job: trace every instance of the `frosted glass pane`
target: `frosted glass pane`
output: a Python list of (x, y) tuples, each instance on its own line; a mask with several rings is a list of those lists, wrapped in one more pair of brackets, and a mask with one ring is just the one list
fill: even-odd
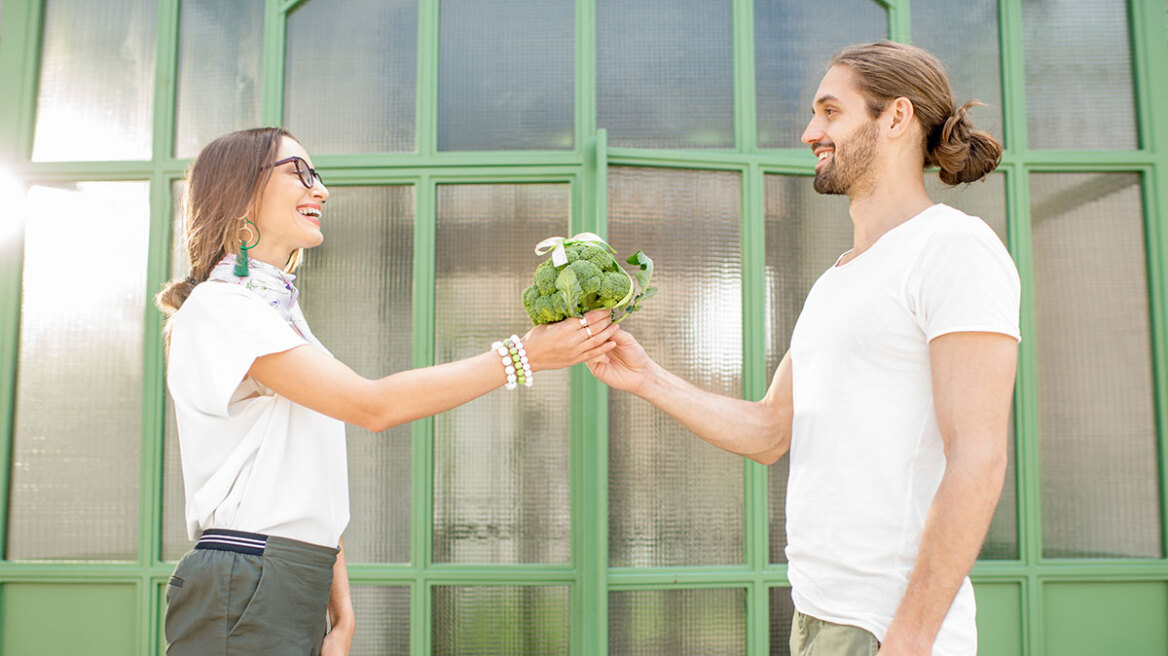
[(227, 132), (254, 127), (260, 124), (261, 58), (263, 27), (263, 3), (232, 0), (183, 0), (180, 4), (180, 25), (176, 96), (175, 157), (194, 157), (204, 144)]
[(971, 109), (971, 115), (977, 128), (988, 131), (1001, 141), (1004, 110), (1002, 103), (998, 16), (998, 0), (911, 0), (911, 42), (938, 57), (946, 67), (957, 105), (962, 104), (969, 100), (978, 100), (987, 106)]
[[(741, 399), (742, 352), (740, 221), (740, 176), (732, 172), (615, 167), (609, 169), (609, 241), (624, 257), (642, 248), (656, 263), (653, 282), (661, 291), (623, 324), (659, 364), (703, 388)], [(609, 550), (612, 567), (652, 567), (733, 564), (743, 562), (743, 459), (706, 444), (660, 410), (629, 394), (614, 391), (609, 396)]]
[(1139, 175), (1134, 173), (1031, 174), (1030, 187), (1034, 269), (1034, 298), (1038, 376), (1038, 410), (1042, 482), (1043, 554), (1048, 557), (1162, 557), (1148, 302), (1147, 276)]
[(479, 587), (456, 587), (441, 586), (433, 588), (433, 653), (437, 656), (454, 655), (477, 656), (510, 656), (514, 654), (565, 655), (569, 653), (570, 613), (569, 588), (565, 586)]
[(32, 155), (34, 161), (107, 160), (149, 159), (151, 155), (151, 131), (156, 53), (155, 48), (156, 2), (139, 0), (47, 0), (45, 4), (36, 124)]
[[(1005, 174), (993, 173), (982, 182), (950, 187), (940, 182), (935, 174), (926, 174), (926, 190), (932, 200), (950, 205), (968, 214), (982, 218), (996, 233), (1003, 243), (1008, 243), (1006, 209)], [(1008, 464), (1001, 496), (979, 557), (983, 559), (1018, 559), (1017, 519), (1016, 440), (1012, 416), (1009, 428)]]
[(791, 596), (791, 588), (771, 588), (769, 592), (770, 644), (769, 655), (774, 656), (791, 656), (790, 638), (795, 609)]
[[(387, 586), (355, 585), (351, 589), (356, 624), (359, 628), (355, 632), (349, 656), (383, 656), (409, 653), (410, 589), (404, 586)], [(346, 537), (346, 551), (348, 551), (348, 541)]]
[(415, 102), (418, 14), (416, 0), (309, 0), (300, 5), (287, 17), (284, 120), (286, 125), (313, 154), (415, 151)]
[[(324, 244), (306, 251), (306, 259), (297, 276), (301, 306), (313, 331), (334, 356), (363, 376), (374, 379), (412, 368), (412, 317), (414, 188), (409, 186), (376, 187), (334, 187), (323, 217)], [(348, 562), (409, 562), (411, 430), (409, 423), (375, 434), (355, 425), (346, 426), (347, 434), (351, 520), (344, 537)]]
[[(834, 262), (840, 254), (852, 247), (852, 226), (846, 197), (819, 194), (814, 191), (811, 177), (767, 175), (765, 179), (766, 289), (767, 310), (766, 315), (767, 347), (766, 352), (768, 384), (787, 350), (795, 323), (811, 286)], [(786, 530), (785, 510), (789, 460), (786, 455), (768, 468), (770, 563), (785, 563)]]
[[(570, 554), (569, 471), (568, 371), (537, 372), (533, 387), (509, 391), (502, 389), (434, 418), (434, 562), (485, 563), (568, 563)], [(441, 363), (484, 353), (493, 341), (524, 333), (531, 325), (519, 299), (540, 260), (531, 250), (544, 237), (567, 234), (571, 193), (567, 184), (494, 184), (438, 186), (437, 208), (435, 318), (435, 358)]]
[(441, 5), (438, 112), (438, 145), (440, 150), (567, 149), (573, 148), (575, 9), (572, 0), (544, 0), (536, 4), (519, 0), (444, 0)]
[(146, 274), (149, 237), (149, 185), (145, 182), (81, 182), (49, 186), (33, 186), (28, 192), (20, 336), (7, 556), (11, 559), (135, 559), (137, 551), (142, 399), (143, 337), (146, 300)]
[(761, 147), (802, 148), (800, 137), (808, 122), (813, 97), (832, 55), (844, 46), (887, 38), (887, 12), (874, 0), (834, 0), (830, 2), (808, 2), (804, 0), (754, 0), (756, 101), (758, 142)]
[(679, 654), (699, 654), (706, 656), (745, 654), (745, 635), (746, 616), (745, 589), (684, 589), (677, 590), (614, 591), (609, 593), (609, 654), (613, 656), (675, 656)]
[(1126, 0), (1023, 0), (1022, 7), (1028, 135), (1030, 148), (1089, 149), (1134, 149), (1138, 147), (1127, 8)]
[[(176, 561), (193, 546), (187, 535), (185, 520), (185, 500), (176, 420), (172, 400), (169, 393), (165, 393), (165, 416), (163, 448), (162, 560)], [(186, 185), (184, 179), (171, 183), (172, 212), (172, 244), (169, 274), (170, 279), (185, 277), (189, 272), (189, 264), (182, 238), (184, 197)]]
[(713, 2), (705, 0), (649, 0), (632, 3), (621, 0), (598, 0), (596, 4), (597, 28), (597, 125), (607, 128), (611, 145), (651, 148), (730, 148), (734, 146), (731, 4), (728, 0)]

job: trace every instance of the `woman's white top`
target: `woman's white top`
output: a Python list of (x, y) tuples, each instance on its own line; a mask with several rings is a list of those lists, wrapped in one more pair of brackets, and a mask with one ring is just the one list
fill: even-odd
[(294, 324), (281, 315), (276, 303), (244, 285), (213, 279), (198, 285), (172, 319), (167, 381), (176, 413), (185, 490), (187, 534), (194, 541), (206, 528), (225, 528), (284, 537), (335, 548), (349, 520), (345, 424), (279, 396), (246, 374), (259, 356), (306, 346), (324, 349), (307, 328), (296, 304), (290, 277), (272, 267), (266, 267), (283, 275), (293, 293)]

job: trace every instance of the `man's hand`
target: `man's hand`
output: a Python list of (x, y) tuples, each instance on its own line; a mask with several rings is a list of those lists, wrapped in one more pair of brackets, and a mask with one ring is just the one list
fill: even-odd
[(616, 344), (615, 348), (607, 353), (606, 357), (587, 362), (587, 366), (596, 377), (613, 388), (637, 394), (646, 387), (647, 381), (652, 374), (653, 361), (649, 358), (643, 348), (631, 334), (621, 329), (611, 335), (610, 340)]

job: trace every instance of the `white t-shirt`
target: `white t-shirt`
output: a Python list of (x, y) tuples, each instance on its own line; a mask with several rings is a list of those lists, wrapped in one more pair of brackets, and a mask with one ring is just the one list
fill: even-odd
[(349, 519), (345, 432), (344, 423), (280, 397), (246, 374), (257, 357), (309, 344), (320, 345), (310, 334), (302, 337), (260, 296), (238, 285), (210, 280), (197, 286), (172, 319), (167, 380), (176, 413), (186, 500), (186, 518), (189, 537), (194, 541), (205, 528), (226, 528), (289, 538), (328, 547), (336, 547)]
[[(970, 331), (1001, 333), (1019, 339), (1020, 284), (1016, 268), (1000, 238), (981, 220), (939, 203), (889, 231), (857, 258), (827, 270), (811, 288), (791, 340), (794, 412), (786, 511), (788, 543), (786, 550), (793, 600), (798, 611), (823, 620), (865, 628), (882, 641), (902, 598), (917, 555), (926, 517), (947, 464), (932, 398), (929, 341), (943, 334)], [(977, 649), (974, 594), (966, 577), (934, 644), (933, 656), (975, 656)]]

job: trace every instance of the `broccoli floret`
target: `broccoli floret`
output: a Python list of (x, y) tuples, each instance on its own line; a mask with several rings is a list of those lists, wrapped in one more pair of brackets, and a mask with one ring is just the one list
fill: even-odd
[(604, 273), (602, 283), (598, 294), (603, 307), (608, 308), (614, 307), (618, 303), (626, 296), (631, 288), (631, 282), (625, 273), (619, 272), (608, 272)]
[(534, 278), (535, 285), (538, 289), (540, 294), (544, 295), (548, 295), (554, 292), (556, 288), (555, 282), (559, 272), (550, 259), (539, 265), (536, 270)]
[(618, 266), (614, 257), (607, 250), (597, 247), (588, 247), (583, 258), (590, 262), (602, 272), (614, 272), (618, 271)]
[(602, 274), (600, 269), (587, 260), (582, 259), (580, 260), (572, 261), (566, 266), (575, 272), (577, 281), (580, 285), (583, 295), (595, 294), (599, 291), (602, 279)]

